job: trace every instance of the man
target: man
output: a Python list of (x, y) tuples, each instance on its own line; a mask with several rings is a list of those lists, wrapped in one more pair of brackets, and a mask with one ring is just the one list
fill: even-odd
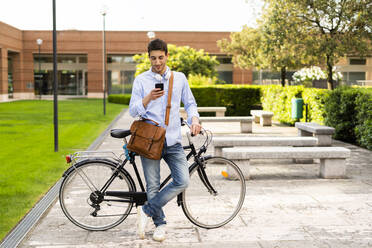
[[(191, 123), (191, 132), (195, 135), (199, 134), (201, 127), (199, 123), (199, 116), (196, 103), (184, 74), (180, 72), (173, 72), (174, 76), (169, 122), (168, 126), (165, 126), (165, 117), (167, 102), (169, 79), (171, 75), (171, 71), (167, 65), (168, 53), (167, 44), (163, 41), (159, 39), (155, 39), (148, 44), (148, 53), (151, 64), (150, 70), (143, 73), (136, 77), (133, 84), (132, 94), (129, 107), (130, 115), (134, 117), (139, 116), (155, 121), (166, 129), (166, 138), (162, 153), (162, 157), (168, 165), (171, 171), (172, 181), (159, 192), (160, 180), (160, 160), (152, 160), (141, 156), (141, 160), (146, 181), (147, 197), (147, 202), (143, 207), (139, 206), (137, 210), (138, 224), (138, 234), (142, 240), (145, 236), (145, 227), (150, 216), (156, 227), (152, 238), (157, 241), (164, 241), (166, 232), (165, 228), (166, 226), (165, 216), (162, 207), (168, 202), (173, 199), (187, 187), (189, 181), (188, 164), (181, 143), (181, 126), (179, 113), (180, 103), (182, 101), (187, 112), (188, 116), (188, 122)], [(155, 88), (155, 84), (160, 82), (164, 84), (164, 89)]]

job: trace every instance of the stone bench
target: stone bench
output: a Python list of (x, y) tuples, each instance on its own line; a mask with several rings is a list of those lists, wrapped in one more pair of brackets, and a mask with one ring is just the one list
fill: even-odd
[(252, 122), (254, 118), (249, 116), (234, 116), (232, 117), (200, 117), (200, 123), (211, 122), (240, 122), (241, 132), (242, 133), (252, 133)]
[[(198, 113), (205, 112), (214, 112), (216, 113), (216, 117), (221, 117), (225, 116), (226, 108), (227, 107), (197, 107), (197, 109)], [(187, 116), (187, 114), (184, 108), (182, 107), (181, 106), (180, 111), (181, 117), (186, 118)]]
[(332, 127), (324, 126), (316, 123), (306, 122), (297, 122), (296, 121), (295, 126), (298, 130), (298, 135), (301, 136), (313, 136), (317, 138), (318, 140), (318, 146), (328, 146), (332, 145), (332, 136), (336, 130)]
[(271, 126), (272, 124), (272, 122), (273, 112), (260, 110), (252, 110), (251, 109), (250, 114), (255, 117), (255, 123), (260, 123), (261, 126)]
[(344, 178), (346, 170), (346, 158), (350, 157), (350, 150), (343, 147), (282, 147), (278, 146), (276, 147), (244, 147), (222, 148), (222, 154), (223, 156), (234, 161), (240, 168), (244, 174), (245, 178), (249, 180), (249, 169), (250, 159), (320, 159), (320, 177), (329, 179), (334, 178)]
[(317, 146), (317, 139), (313, 137), (301, 137), (295, 136), (281, 137), (275, 136), (277, 137), (259, 136), (261, 137), (254, 136), (244, 137), (224, 136), (222, 137), (213, 137), (212, 141), (214, 148), (214, 156), (222, 156), (222, 149), (226, 147), (254, 146), (283, 146), (306, 147)]

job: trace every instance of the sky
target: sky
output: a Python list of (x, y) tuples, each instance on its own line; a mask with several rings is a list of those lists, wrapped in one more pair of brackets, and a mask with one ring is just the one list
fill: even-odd
[[(255, 26), (255, 20), (260, 14), (263, 4), (263, 0), (56, 0), (56, 24), (57, 30), (68, 30), (72, 29), (83, 30), (102, 30), (103, 26), (103, 17), (101, 13), (103, 6), (106, 6), (107, 12), (105, 19), (105, 30), (135, 31), (219, 31), (230, 32), (242, 30), (243, 25)], [(52, 4), (53, 0), (0, 0), (0, 21), (4, 22), (21, 30), (53, 30)]]

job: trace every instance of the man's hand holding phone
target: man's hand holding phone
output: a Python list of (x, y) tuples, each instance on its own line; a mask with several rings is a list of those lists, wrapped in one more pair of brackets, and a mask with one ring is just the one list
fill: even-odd
[(151, 92), (152, 97), (151, 100), (154, 100), (164, 95), (164, 84), (162, 83), (157, 83), (156, 82), (155, 87)]
[(151, 92), (144, 98), (143, 98), (142, 102), (144, 107), (146, 108), (149, 102), (153, 100), (155, 100), (164, 95), (164, 84), (162, 83), (157, 83), (156, 85), (155, 83), (155, 88), (151, 90)]

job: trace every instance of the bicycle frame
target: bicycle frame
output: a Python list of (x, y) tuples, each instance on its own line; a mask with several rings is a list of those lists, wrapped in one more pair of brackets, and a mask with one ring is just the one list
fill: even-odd
[[(137, 166), (135, 162), (135, 155), (132, 151), (129, 154), (130, 159), (129, 161), (132, 166), (133, 167), (142, 192), (109, 191), (105, 192), (109, 186), (112, 182), (118, 175), (120, 170), (123, 169), (125, 165), (129, 160), (127, 159), (119, 166), (110, 178), (102, 188), (100, 192), (107, 196), (112, 196), (125, 199), (121, 200), (117, 200), (103, 199), (103, 201), (113, 201), (128, 202), (132, 202), (136, 203), (136, 206), (143, 205), (147, 201), (147, 197), (145, 189), (141, 178), (138, 171)], [(217, 191), (213, 187), (209, 181), (204, 169), (203, 164), (204, 159), (211, 156), (200, 156), (206, 152), (206, 147), (202, 146), (198, 153), (193, 144), (189, 139), (191, 145), (182, 147), (185, 149), (192, 149), (187, 155), (186, 157), (188, 161), (193, 155), (194, 159), (194, 163), (189, 167), (189, 174), (196, 167), (198, 167), (197, 170), (199, 177), (210, 193), (216, 195)], [(171, 180), (171, 175), (168, 175), (160, 185), (160, 190)], [(179, 207), (182, 202), (182, 192), (177, 197), (177, 203)]]

